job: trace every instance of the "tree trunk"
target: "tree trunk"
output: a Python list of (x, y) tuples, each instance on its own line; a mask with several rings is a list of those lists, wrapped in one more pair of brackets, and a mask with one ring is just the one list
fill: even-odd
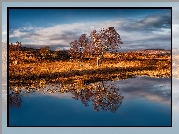
[(78, 67), (80, 67), (81, 66), (80, 61), (80, 59), (78, 59)]
[(97, 57), (97, 68), (99, 65), (99, 57)]

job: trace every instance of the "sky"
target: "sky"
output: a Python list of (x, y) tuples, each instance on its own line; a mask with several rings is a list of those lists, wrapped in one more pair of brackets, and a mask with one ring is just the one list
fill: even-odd
[(74, 9), (9, 9), (9, 43), (14, 43), (19, 40), (22, 44), (22, 45), (27, 47), (38, 48), (46, 46), (50, 46), (50, 50), (61, 49), (69, 49), (70, 45), (69, 43), (75, 40), (79, 39), (80, 35), (86, 34), (89, 39), (90, 32), (95, 29), (95, 30), (99, 31), (103, 28), (114, 27), (121, 37), (121, 41), (123, 42), (122, 47), (119, 51), (125, 51), (147, 49), (164, 49), (171, 50), (171, 10), (169, 9), (132, 9), (111, 9), (81, 9)]

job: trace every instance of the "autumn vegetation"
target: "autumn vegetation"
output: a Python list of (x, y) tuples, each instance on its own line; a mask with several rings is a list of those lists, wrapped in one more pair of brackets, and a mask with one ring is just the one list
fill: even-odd
[(104, 80), (108, 80), (125, 79), (131, 77), (135, 77), (138, 75), (146, 75), (152, 77), (171, 77), (171, 54), (148, 54), (133, 52), (122, 52), (116, 51), (120, 46), (122, 44), (120, 36), (115, 30), (114, 28), (109, 28), (105, 30), (103, 28), (99, 33), (95, 30), (91, 32), (89, 40), (86, 34), (82, 34), (79, 39), (74, 41), (70, 43), (71, 47), (67, 52), (66, 50), (52, 51), (49, 46), (43, 47), (39, 49), (35, 49), (22, 47), (20, 41), (15, 44), (9, 44), (9, 77), (10, 85), (24, 85), (31, 84), (35, 86), (41, 84), (61, 82), (72, 82), (76, 80), (81, 79), (86, 82), (94, 82)]

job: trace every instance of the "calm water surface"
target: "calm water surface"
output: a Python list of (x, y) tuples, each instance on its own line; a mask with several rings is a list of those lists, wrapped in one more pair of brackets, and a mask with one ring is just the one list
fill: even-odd
[[(113, 81), (106, 81), (97, 84), (91, 83), (90, 87), (94, 88), (99, 87), (103, 88), (104, 87), (109, 90), (98, 91), (88, 90), (66, 92), (62, 93), (58, 92), (49, 94), (48, 93), (44, 94), (39, 92), (35, 92), (25, 93), (25, 91), (18, 95), (17, 94), (15, 98), (9, 107), (9, 122), (10, 126), (171, 126), (171, 78), (159, 78), (139, 77), (134, 78), (130, 78), (125, 80)], [(47, 85), (47, 89), (51, 87)]]

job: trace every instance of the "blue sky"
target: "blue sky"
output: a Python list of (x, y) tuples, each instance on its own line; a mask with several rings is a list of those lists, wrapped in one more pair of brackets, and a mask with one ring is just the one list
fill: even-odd
[(59, 49), (67, 49), (70, 47), (69, 43), (79, 38), (81, 34), (85, 33), (89, 37), (91, 31), (95, 29), (98, 31), (102, 28), (114, 27), (121, 36), (122, 42), (124, 43), (119, 51), (124, 51), (142, 49), (154, 49), (152, 48), (161, 49), (171, 49), (171, 9), (10, 9), (9, 14), (9, 42), (14, 43), (17, 41), (21, 41), (23, 46), (30, 47), (39, 48), (44, 46), (49, 45), (52, 50)]

